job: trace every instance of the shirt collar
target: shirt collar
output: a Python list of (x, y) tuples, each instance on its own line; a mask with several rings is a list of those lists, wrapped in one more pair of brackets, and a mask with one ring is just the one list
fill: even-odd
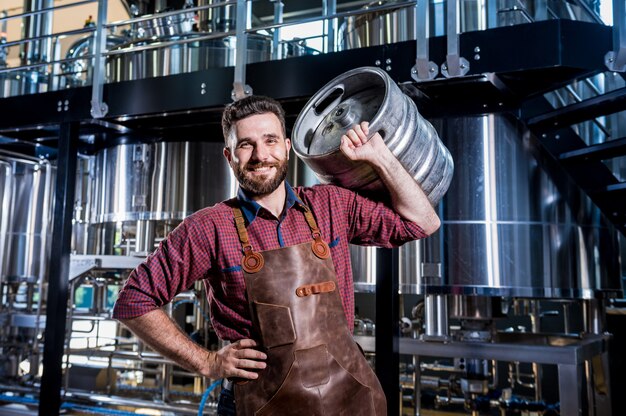
[[(243, 189), (239, 188), (237, 196), (244, 217), (248, 225), (254, 221), (262, 208), (260, 204), (259, 204), (248, 196)], [(285, 181), (286, 195), (286, 204), (284, 213), (296, 204), (300, 206), (304, 206), (304, 204), (287, 181)]]

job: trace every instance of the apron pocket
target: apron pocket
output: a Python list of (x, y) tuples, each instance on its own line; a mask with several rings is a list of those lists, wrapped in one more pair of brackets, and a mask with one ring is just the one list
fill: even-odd
[(290, 308), (286, 306), (255, 302), (254, 304), (259, 325), (259, 328), (263, 346), (269, 349), (284, 345), (292, 344), (296, 339), (295, 328), (292, 319)]
[[(337, 415), (354, 416), (371, 416), (376, 414), (372, 392), (368, 386), (362, 384), (351, 374), (342, 367), (327, 350), (326, 345), (321, 345), (308, 349), (295, 351), (295, 360), (281, 386), (268, 402), (256, 412), (254, 416), (300, 416), (304, 414), (308, 416), (333, 416)], [(313, 361), (317, 356), (318, 362)]]

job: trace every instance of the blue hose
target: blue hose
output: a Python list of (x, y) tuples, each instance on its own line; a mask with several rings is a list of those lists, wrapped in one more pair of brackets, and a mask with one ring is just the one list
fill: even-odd
[(38, 404), (38, 400), (31, 397), (18, 396), (14, 396), (10, 395), (0, 394), (0, 401), (4, 402), (8, 402), (26, 404)]
[(204, 393), (201, 400), (198, 411), (198, 416), (203, 416), (205, 406), (209, 396), (212, 391), (220, 384), (222, 380), (218, 379), (209, 386)]
[(72, 409), (87, 413), (95, 414), (100, 415), (104, 414), (104, 415), (127, 416), (137, 416), (137, 413), (118, 410), (103, 408), (93, 407), (65, 402), (61, 405), (61, 409)]

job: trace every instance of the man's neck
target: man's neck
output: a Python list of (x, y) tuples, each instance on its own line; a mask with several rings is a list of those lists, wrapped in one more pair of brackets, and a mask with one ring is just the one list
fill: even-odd
[(273, 192), (267, 195), (260, 196), (256, 196), (251, 198), (260, 205), (271, 213), (277, 218), (279, 218), (284, 209), (286, 200), (286, 192), (284, 180)]

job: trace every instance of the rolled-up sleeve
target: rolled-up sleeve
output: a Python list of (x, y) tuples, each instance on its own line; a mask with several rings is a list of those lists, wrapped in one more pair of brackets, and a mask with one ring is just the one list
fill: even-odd
[(113, 319), (128, 319), (143, 315), (168, 303), (179, 293), (190, 288), (194, 282), (204, 277), (211, 266), (211, 261), (206, 241), (212, 241), (211, 227), (198, 228), (191, 216), (185, 220), (173, 231), (169, 235), (149, 257), (130, 274), (119, 294), (113, 310)]
[(385, 203), (370, 199), (345, 189), (337, 188), (338, 198), (347, 202), (345, 212), (349, 226), (349, 239), (351, 244), (370, 245), (388, 248), (397, 247), (407, 242), (427, 237), (422, 228), (414, 222), (404, 219)]

